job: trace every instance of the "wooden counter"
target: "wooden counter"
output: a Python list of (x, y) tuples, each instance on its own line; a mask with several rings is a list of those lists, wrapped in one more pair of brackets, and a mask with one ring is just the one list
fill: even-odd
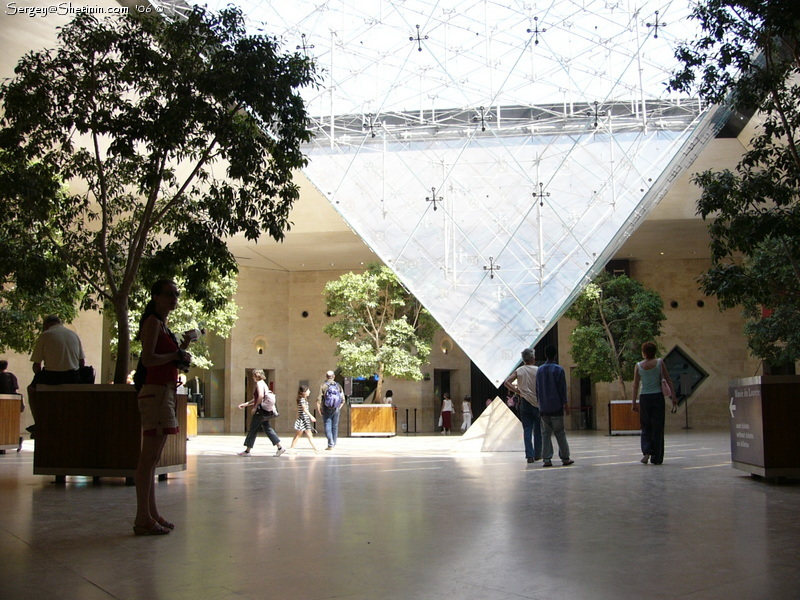
[(632, 400), (612, 400), (609, 404), (609, 435), (640, 435), (641, 431), (640, 418), (640, 413), (632, 411)]
[[(187, 424), (185, 432), (187, 437), (196, 437), (198, 433), (198, 407), (197, 403), (191, 402), (187, 402)], [(184, 401), (188, 400), (188, 395), (183, 395)]]
[(396, 435), (396, 426), (395, 411), (393, 405), (385, 404), (354, 404), (350, 406), (350, 435), (354, 437), (362, 437), (371, 436), (375, 437)]
[(19, 444), (20, 416), (21, 396), (17, 394), (0, 394), (0, 452), (4, 453), (8, 449), (17, 449)]
[[(133, 386), (108, 384), (90, 385), (76, 384), (55, 386), (38, 385), (35, 393), (36, 421), (33, 472), (39, 475), (56, 475), (56, 482), (63, 482), (66, 475), (101, 477), (123, 477), (132, 484), (141, 446), (141, 425), (136, 392)], [(180, 434), (167, 436), (167, 442), (155, 473), (163, 480), (167, 473), (186, 470), (186, 439), (187, 415), (186, 396), (178, 396), (176, 409), (180, 430)]]

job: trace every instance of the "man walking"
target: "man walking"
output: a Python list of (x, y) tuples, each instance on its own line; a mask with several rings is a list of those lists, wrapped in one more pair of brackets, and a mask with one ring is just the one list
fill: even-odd
[(317, 408), (322, 416), (327, 440), (327, 450), (333, 450), (338, 440), (338, 428), (340, 412), (344, 402), (344, 395), (343, 391), (339, 385), (334, 379), (335, 375), (333, 371), (327, 371), (326, 376), (326, 381), (321, 385), (319, 394), (317, 400)]
[(564, 427), (564, 414), (569, 415), (570, 411), (567, 398), (566, 381), (564, 369), (556, 363), (557, 349), (549, 344), (545, 349), (546, 362), (538, 368), (536, 380), (536, 393), (539, 404), (543, 439), (543, 467), (551, 467), (553, 454), (552, 434), (555, 434), (559, 450), (559, 456), (564, 467), (575, 463), (570, 457), (570, 451)]
[[(515, 370), (504, 382), (505, 387), (523, 398), (520, 404), (520, 417), (523, 427), (523, 438), (527, 462), (532, 463), (542, 458), (542, 446), (539, 403), (536, 395), (537, 367), (535, 363), (534, 352), (531, 348), (527, 348), (520, 353), (524, 364)], [(531, 443), (531, 435), (533, 435), (533, 443)]]

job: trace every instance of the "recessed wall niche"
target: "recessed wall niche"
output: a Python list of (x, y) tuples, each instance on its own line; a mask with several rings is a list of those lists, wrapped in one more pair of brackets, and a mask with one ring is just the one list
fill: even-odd
[(262, 355), (266, 352), (268, 345), (266, 337), (262, 335), (257, 335), (253, 340), (253, 347), (257, 354)]

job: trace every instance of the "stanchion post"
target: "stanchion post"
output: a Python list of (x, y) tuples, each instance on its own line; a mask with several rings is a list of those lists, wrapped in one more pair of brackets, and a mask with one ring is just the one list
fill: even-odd
[(685, 425), (682, 429), (692, 429), (689, 425), (688, 408), (688, 397), (684, 398), (685, 418)]

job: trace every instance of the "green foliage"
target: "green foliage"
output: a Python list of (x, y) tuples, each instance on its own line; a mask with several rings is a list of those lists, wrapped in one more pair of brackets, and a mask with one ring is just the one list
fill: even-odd
[(704, 285), (715, 288), (724, 307), (741, 306), (746, 320), (744, 332), (748, 340), (748, 345), (753, 354), (775, 365), (779, 365), (796, 361), (800, 350), (800, 328), (796, 327), (800, 319), (800, 278), (798, 274), (798, 259), (800, 255), (800, 238), (785, 236), (778, 238), (767, 238), (752, 249), (740, 263), (723, 265), (709, 271), (703, 278)]
[(368, 377), (378, 374), (376, 397), (380, 395), (384, 375), (420, 381), (423, 377), (420, 368), (430, 354), (432, 338), (437, 325), (426, 309), (405, 289), (391, 270), (379, 264), (370, 264), (363, 274), (347, 273), (325, 285), (324, 293), (328, 310), (337, 319), (324, 328), (325, 333), (337, 341), (338, 365), (347, 376)]
[(604, 271), (592, 283), (587, 286), (564, 315), (578, 322), (570, 337), (572, 347), (571, 354), (576, 363), (576, 373), (581, 377), (589, 377), (596, 382), (607, 382), (618, 381), (627, 398), (625, 380), (631, 378), (635, 363), (641, 360), (641, 344), (647, 341), (653, 341), (661, 334), (661, 324), (666, 318), (663, 312), (663, 301), (656, 292), (645, 288), (641, 283), (623, 275), (615, 277)]
[[(222, 338), (228, 337), (238, 317), (239, 307), (233, 299), (237, 289), (237, 277), (233, 274), (207, 282), (208, 291), (207, 296), (214, 307), (211, 311), (207, 307), (207, 303), (182, 295), (177, 308), (169, 316), (169, 327), (179, 338), (186, 330), (198, 328)], [(138, 331), (139, 321), (143, 310), (150, 298), (147, 290), (138, 289), (131, 295), (131, 306), (129, 314), (129, 327), (132, 332)], [(192, 366), (199, 369), (209, 369), (213, 366), (209, 354), (210, 350), (205, 335), (191, 345)], [(130, 350), (135, 357), (141, 354), (141, 342), (133, 339)], [(117, 345), (116, 326), (112, 333), (112, 353), (116, 354)], [(179, 290), (183, 290), (185, 278), (180, 275), (174, 278)]]
[[(36, 285), (22, 285), (18, 274), (33, 256), (46, 257), (61, 299), (83, 292), (82, 306), (113, 309), (121, 341), (114, 380), (124, 381), (129, 351), (128, 302), (136, 287), (149, 284), (148, 273), (183, 273), (186, 293), (212, 310), (217, 299), (206, 283), (236, 272), (237, 266), (225, 239), (238, 233), (253, 241), (265, 233), (279, 241), (290, 226), (288, 214), (299, 193), (291, 174), (306, 163), (300, 147), (312, 137), (299, 88), (315, 83), (314, 63), (299, 53), (283, 54), (276, 38), (247, 35), (241, 11), (230, 8), (214, 14), (198, 8), (182, 19), (172, 21), (134, 16), (101, 20), (84, 13), (61, 30), (56, 50), (28, 53), (17, 65), (15, 77), (0, 86), (0, 100), (3, 105), (0, 133), (0, 195), (6, 211), (18, 221), (14, 242), (29, 250), (12, 264), (17, 282), (7, 276), (1, 281), (5, 293), (13, 283), (29, 298)], [(19, 303), (10, 310), (24, 310)]]
[[(81, 288), (58, 258), (48, 251), (40, 252), (34, 250), (29, 242), (30, 238), (40, 237), (50, 224), (31, 220), (24, 207), (14, 203), (7, 203), (0, 211), (0, 353), (10, 349), (22, 353), (29, 353), (41, 327), (42, 318), (49, 314), (56, 314), (66, 322), (72, 321), (77, 315), (77, 305), (81, 295)], [(20, 179), (21, 189), (28, 199), (35, 199), (43, 195), (58, 195), (63, 193), (61, 184), (39, 164), (17, 170), (9, 162), (7, 153), (0, 151), (0, 182), (13, 178)], [(36, 173), (36, 177), (25, 179), (24, 174), (29, 170)]]
[[(800, 356), (795, 316), (800, 310), (800, 154), (798, 143), (800, 79), (800, 4), (796, 0), (704, 1), (696, 6), (694, 13), (704, 32), (698, 39), (680, 48), (676, 54), (685, 67), (671, 80), (672, 89), (695, 93), (712, 102), (721, 103), (748, 114), (756, 112), (759, 126), (735, 171), (707, 171), (696, 175), (693, 181), (703, 189), (697, 212), (709, 222), (712, 266), (699, 280), (704, 293), (717, 296), (721, 309), (743, 306), (746, 319), (745, 333), (754, 356), (773, 362), (795, 362)], [(772, 315), (762, 319), (762, 306), (775, 310)]]

